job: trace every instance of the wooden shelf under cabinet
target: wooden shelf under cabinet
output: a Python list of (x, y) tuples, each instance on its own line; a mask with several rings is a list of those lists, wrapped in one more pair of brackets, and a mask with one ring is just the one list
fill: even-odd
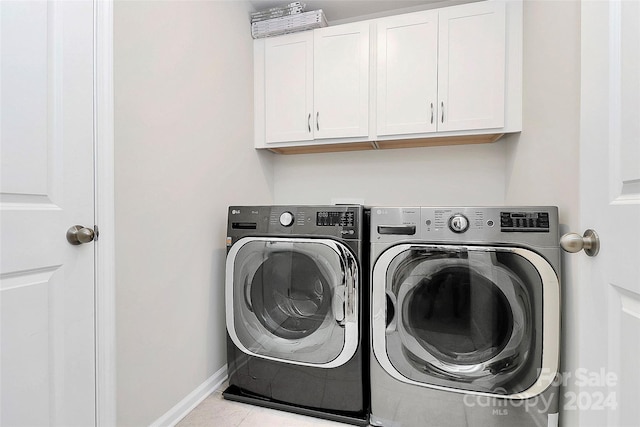
[(448, 136), (428, 138), (410, 139), (394, 140), (380, 141), (376, 142), (377, 148), (382, 149), (407, 148), (437, 146), (456, 145), (473, 144), (492, 143), (496, 141), (505, 134), (501, 133), (499, 134), (467, 135), (463, 136)]
[(304, 154), (336, 152), (357, 151), (380, 149), (385, 149), (408, 148), (438, 146), (474, 144), (492, 143), (503, 137), (503, 133), (496, 134), (471, 135), (459, 136), (448, 136), (428, 138), (392, 140), (335, 144), (313, 145), (269, 148), (270, 151), (279, 154)]
[(322, 153), (335, 152), (358, 151), (375, 149), (374, 142), (356, 142), (354, 143), (329, 144), (283, 147), (279, 147), (269, 148), (270, 151), (280, 154), (303, 154)]

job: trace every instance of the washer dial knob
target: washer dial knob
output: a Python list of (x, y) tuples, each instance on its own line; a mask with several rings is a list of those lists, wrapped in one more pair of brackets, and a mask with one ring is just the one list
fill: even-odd
[(449, 220), (449, 227), (453, 232), (458, 233), (462, 233), (466, 231), (469, 227), (469, 222), (467, 218), (462, 214), (454, 214)]
[(292, 225), (294, 221), (294, 216), (291, 212), (285, 211), (280, 216), (279, 221), (282, 226), (288, 227)]

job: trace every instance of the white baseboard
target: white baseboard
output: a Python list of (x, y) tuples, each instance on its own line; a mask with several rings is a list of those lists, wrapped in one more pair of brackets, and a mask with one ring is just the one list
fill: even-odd
[(227, 366), (225, 365), (216, 372), (166, 413), (150, 425), (150, 427), (173, 427), (196, 407), (210, 394), (220, 386), (227, 378)]

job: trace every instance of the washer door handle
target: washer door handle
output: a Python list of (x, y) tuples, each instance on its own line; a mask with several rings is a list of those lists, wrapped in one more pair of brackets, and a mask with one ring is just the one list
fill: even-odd
[(345, 314), (345, 302), (347, 290), (346, 286), (340, 285), (335, 288), (333, 297), (332, 302), (332, 307), (334, 316), (336, 321), (340, 326), (344, 326)]
[(395, 296), (387, 289), (385, 300), (386, 298), (385, 315), (385, 326), (386, 324), (385, 332), (388, 333), (394, 332), (397, 328), (397, 315), (396, 317), (397, 310), (396, 306), (397, 302)]
[[(343, 269), (344, 277), (343, 285), (342, 285), (337, 288), (344, 288), (343, 320), (340, 320), (336, 317), (338, 324), (343, 327), (349, 322), (353, 323), (358, 321), (357, 316), (357, 295), (356, 295), (358, 283), (358, 263), (348, 251), (339, 246), (338, 247), (342, 269)], [(336, 304), (335, 299), (333, 304)]]

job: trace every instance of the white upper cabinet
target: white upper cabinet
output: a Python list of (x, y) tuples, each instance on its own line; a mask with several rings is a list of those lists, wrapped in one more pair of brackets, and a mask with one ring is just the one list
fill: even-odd
[(304, 141), (313, 139), (312, 116), (314, 110), (313, 101), (313, 32), (302, 32), (275, 38), (269, 38), (265, 40), (264, 71), (264, 98), (265, 132), (266, 142)]
[(386, 135), (436, 132), (437, 102), (437, 86), (438, 69), (437, 65), (438, 43), (438, 12), (428, 11), (392, 17), (380, 20), (377, 25), (377, 135)]
[(377, 132), (379, 136), (500, 128), (504, 126), (505, 106), (505, 2), (492, 1), (470, 4), (433, 11), (421, 12), (381, 19), (377, 25)]
[[(256, 115), (264, 114), (264, 139), (267, 144), (272, 143), (300, 141), (328, 138), (367, 137), (369, 130), (369, 23), (356, 23), (264, 39), (263, 55), (256, 59), (257, 66), (262, 65), (264, 72), (263, 81), (256, 82), (256, 91), (262, 91), (263, 101), (256, 97)], [(263, 110), (258, 106), (264, 104)], [(256, 123), (262, 121), (258, 117)]]
[(369, 127), (369, 40), (370, 24), (366, 22), (319, 29), (314, 31), (314, 77), (315, 139), (327, 138), (368, 137)]
[(482, 143), (493, 142), (506, 133), (522, 131), (522, 0), (488, 0), (328, 27), (277, 37), (256, 40), (254, 44), (255, 147), (283, 153), (377, 149), (433, 145)]
[(439, 13), (439, 39), (438, 72), (439, 116), (438, 131), (445, 131), (496, 128), (502, 128), (505, 123), (505, 71), (506, 61), (505, 52), (506, 40), (505, 17), (505, 3), (501, 1), (487, 1), (442, 9)]

